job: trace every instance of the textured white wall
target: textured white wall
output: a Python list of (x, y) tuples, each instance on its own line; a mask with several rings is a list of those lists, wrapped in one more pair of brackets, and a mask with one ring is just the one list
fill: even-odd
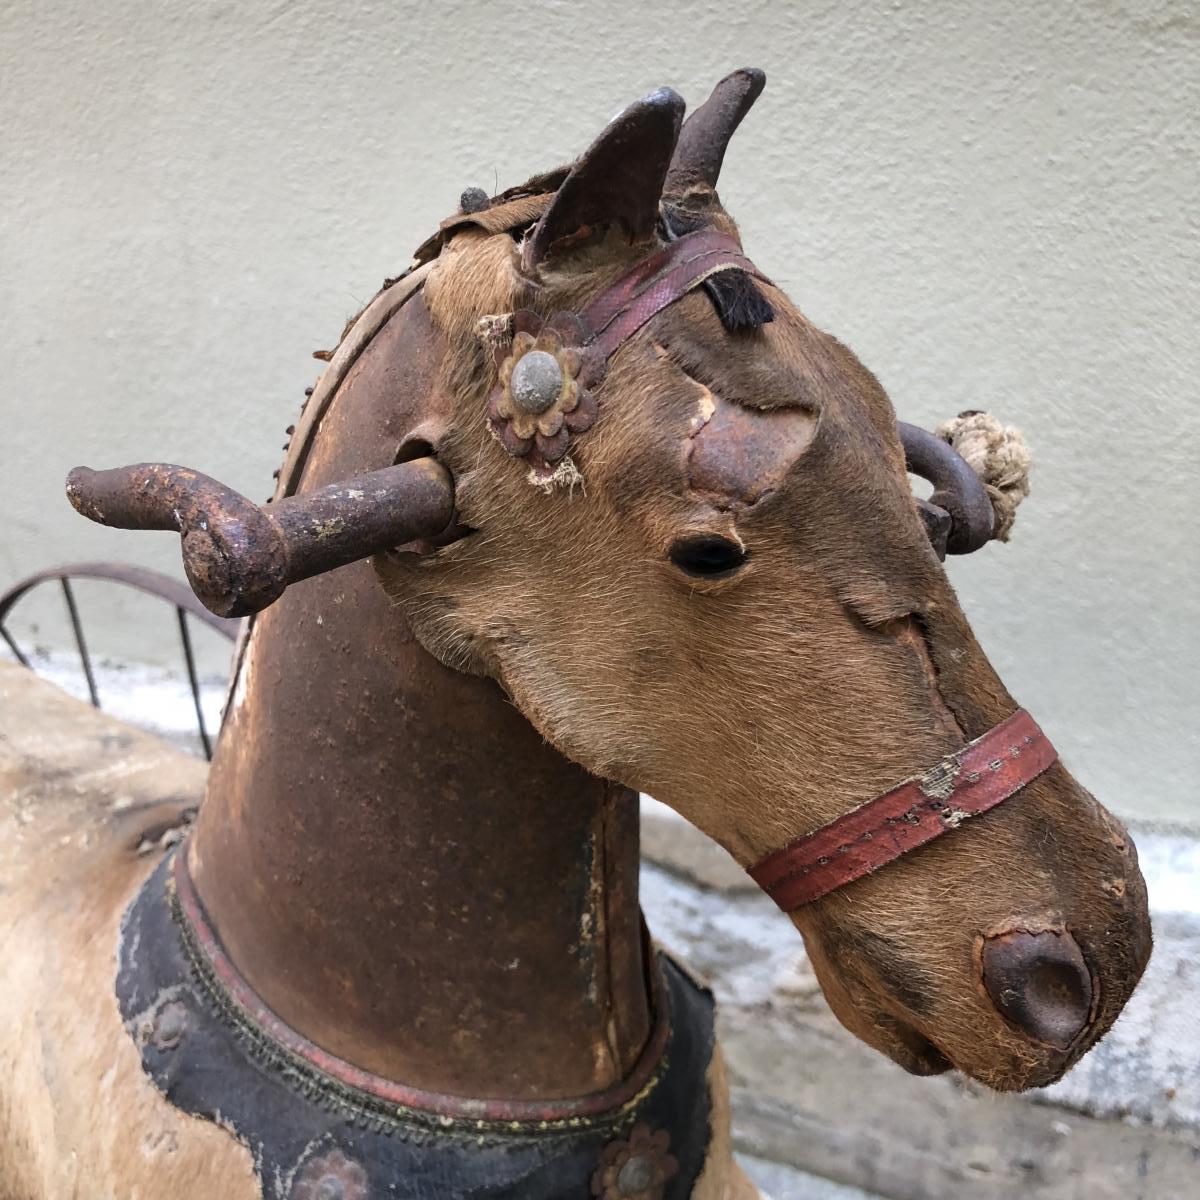
[[(578, 153), (613, 112), (649, 88), (669, 82), (696, 105), (727, 69), (761, 64), (769, 85), (728, 155), (721, 194), (741, 223), (749, 251), (819, 324), (838, 334), (880, 375), (904, 417), (929, 424), (969, 406), (989, 408), (1025, 429), (1036, 456), (1035, 486), (1012, 543), (951, 564), (952, 575), (998, 668), (1096, 793), (1130, 815), (1195, 818), (1199, 712), (1198, 502), (1197, 168), (1200, 74), (1197, 6), (1168, 0), (1092, 3), (714, 3), (280, 3), (6, 2), (0, 10), (0, 336), (3, 340), (0, 586), (47, 562), (108, 556), (179, 571), (172, 538), (104, 531), (72, 515), (60, 486), (69, 465), (166, 459), (200, 467), (255, 497), (266, 497), (286, 426), (343, 322), (454, 206), (464, 186), (503, 187)], [(150, 658), (166, 652), (171, 627), (136, 618), (137, 649)], [(93, 640), (124, 649), (116, 622)]]

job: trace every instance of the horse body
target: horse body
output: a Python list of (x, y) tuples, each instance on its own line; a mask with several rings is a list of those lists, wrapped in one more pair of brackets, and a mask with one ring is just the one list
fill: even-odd
[[(61, 1037), (121, 1098), (113, 1112), (80, 1117), (46, 1051), (19, 1037), (4, 1048), (34, 1105), (8, 1103), (7, 1169), (17, 1195), (67, 1195), (45, 1156), (86, 1163), (124, 1192), (138, 1179), (180, 1196), (245, 1193), (297, 1199), (391, 1196), (739, 1200), (756, 1195), (730, 1157), (727, 1095), (708, 994), (643, 935), (637, 903), (637, 788), (675, 806), (749, 869), (841, 873), (792, 912), (834, 1011), (853, 1032), (918, 1074), (958, 1068), (1001, 1089), (1054, 1080), (1112, 1023), (1150, 951), (1144, 890), (1128, 836), (1046, 751), (1029, 767), (1033, 732), (975, 771), (963, 755), (1004, 729), (1017, 708), (974, 640), (932, 548), (975, 549), (991, 530), (955, 463), (929, 504), (915, 504), (905, 476), (907, 441), (880, 386), (845, 347), (812, 327), (747, 258), (714, 189), (726, 141), (762, 86), (761, 74), (736, 72), (682, 129), (680, 99), (663, 90), (625, 111), (575, 165), (457, 213), (349, 328), (299, 422), (272, 503), (262, 510), (193, 472), (157, 465), (72, 477), (68, 492), (82, 512), (109, 523), (182, 530), (189, 578), (220, 612), (257, 612), (240, 647), (226, 719), (193, 835), (151, 874), (105, 815), (75, 813), (97, 839), (52, 869), (25, 845), (6, 904), (23, 944), (79, 950), (73, 987), (62, 969), (24, 976), (14, 1010), (78, 1022)], [(852, 872), (849, 843), (807, 863), (805, 841), (905, 778), (918, 802), (874, 831), (894, 849)], [(127, 1115), (140, 1133), (168, 1129), (173, 1176), (131, 1156), (118, 1131)], [(1016, 780), (982, 807), (954, 799), (992, 770)], [(123, 913), (115, 998), (107, 986)], [(927, 830), (902, 846), (893, 821)]]
[(14, 665), (0, 663), (0, 702), (6, 717), (0, 753), (0, 940), (4, 961), (0, 1008), (0, 1195), (7, 1200), (44, 1200), (218, 1196), (232, 1200), (251, 1200), (262, 1195), (250, 1151), (220, 1126), (196, 1120), (169, 1103), (144, 1073), (137, 1046), (124, 1026), (112, 985), (121, 918), (159, 858), (158, 839), (183, 825), (203, 792), (205, 767), (168, 746), (79, 703)]

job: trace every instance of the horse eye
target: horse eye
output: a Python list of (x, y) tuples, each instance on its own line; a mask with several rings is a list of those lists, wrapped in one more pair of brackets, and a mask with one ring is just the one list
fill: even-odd
[(713, 535), (698, 535), (680, 539), (671, 546), (669, 553), (670, 560), (678, 567), (689, 575), (706, 578), (714, 578), (730, 575), (742, 565), (747, 557), (746, 552), (739, 544), (722, 537)]

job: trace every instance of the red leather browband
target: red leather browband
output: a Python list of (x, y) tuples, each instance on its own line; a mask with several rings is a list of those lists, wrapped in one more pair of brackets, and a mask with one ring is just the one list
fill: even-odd
[[(613, 354), (660, 312), (718, 273), (735, 270), (767, 282), (731, 235), (706, 228), (682, 236), (649, 255), (591, 300), (582, 312), (555, 312), (546, 317), (527, 309), (481, 319), (476, 332), (490, 349), (497, 377), (486, 404), (487, 428), (511, 456), (528, 460), (534, 482), (553, 486), (555, 479), (578, 479), (577, 468), (561, 476), (573, 437), (590, 429), (597, 417), (601, 398), (597, 393)], [(552, 372), (542, 380), (549, 390), (517, 400), (510, 388), (526, 354), (535, 349), (553, 355), (558, 363), (558, 377)]]
[(1010, 717), (924, 772), (767, 856), (748, 871), (752, 878), (783, 910), (790, 912), (870, 873), (1006, 800), (1049, 768), (1057, 760), (1057, 752), (1031, 716), (1021, 708)]
[(681, 236), (640, 262), (628, 273), (590, 302), (580, 315), (587, 333), (586, 345), (594, 347), (605, 360), (655, 315), (717, 273), (726, 270), (739, 270), (765, 282), (769, 282), (744, 254), (735, 238), (716, 230), (704, 229)]

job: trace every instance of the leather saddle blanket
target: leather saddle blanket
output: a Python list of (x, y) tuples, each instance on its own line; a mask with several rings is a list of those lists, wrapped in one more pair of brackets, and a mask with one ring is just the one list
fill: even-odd
[(148, 880), (125, 915), (119, 952), (117, 994), (124, 1025), (138, 1046), (145, 1071), (170, 1102), (183, 1111), (220, 1124), (251, 1149), (265, 1197), (275, 1200), (352, 1200), (454, 1198), (470, 1200), (551, 1200), (609, 1192), (606, 1168), (640, 1144), (656, 1146), (675, 1161), (662, 1192), (663, 1200), (685, 1200), (703, 1168), (709, 1139), (710, 1103), (706, 1076), (714, 1049), (713, 997), (660, 952), (656, 959), (663, 976), (660, 994), (670, 1013), (666, 1047), (655, 1072), (637, 1097), (616, 1111), (561, 1121), (481, 1121), (446, 1117), (397, 1105), (338, 1081), (270, 1037), (208, 971), (178, 903), (169, 856)]

